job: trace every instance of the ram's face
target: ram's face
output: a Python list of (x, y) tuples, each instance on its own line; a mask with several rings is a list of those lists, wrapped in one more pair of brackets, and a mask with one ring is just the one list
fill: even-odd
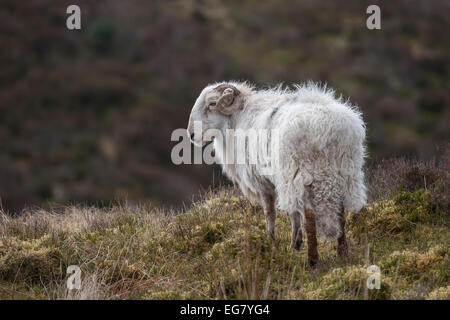
[(209, 86), (204, 89), (197, 99), (191, 112), (187, 130), (192, 142), (198, 146), (203, 146), (214, 139), (214, 131), (211, 129), (221, 130), (225, 127), (231, 114), (234, 112), (240, 103), (239, 99), (235, 99), (240, 93), (234, 86), (227, 84), (220, 84), (222, 85)]

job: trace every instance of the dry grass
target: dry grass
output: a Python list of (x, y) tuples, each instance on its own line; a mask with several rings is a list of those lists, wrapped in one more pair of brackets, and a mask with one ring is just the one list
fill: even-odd
[[(320, 243), (321, 262), (313, 271), (306, 267), (305, 250), (293, 251), (289, 249), (290, 223), (287, 214), (280, 212), (277, 221), (277, 242), (274, 246), (265, 237), (265, 222), (261, 209), (236, 195), (236, 191), (224, 189), (215, 193), (211, 193), (182, 214), (178, 214), (147, 206), (130, 208), (125, 205), (117, 205), (109, 209), (70, 207), (59, 213), (39, 211), (29, 212), (14, 218), (1, 214), (0, 219), (0, 298), (7, 299), (262, 299), (385, 299), (448, 298), (448, 285), (450, 280), (449, 247), (450, 232), (448, 212), (435, 211), (431, 203), (430, 191), (399, 192), (390, 199), (380, 200), (367, 206), (360, 215), (349, 214), (347, 224), (349, 237), (350, 257), (346, 261), (336, 258), (334, 243)], [(367, 264), (376, 264), (382, 269), (381, 290), (365, 290)], [(70, 265), (79, 265), (82, 271), (82, 290), (68, 290), (66, 268)]]
[[(336, 243), (319, 243), (320, 262), (315, 270), (307, 269), (305, 250), (295, 251), (290, 249), (290, 222), (287, 213), (279, 212), (276, 227), (276, 243), (270, 243), (265, 237), (265, 221), (261, 208), (253, 206), (233, 189), (222, 188), (215, 192), (210, 192), (201, 200), (182, 212), (173, 212), (149, 205), (133, 206), (118, 204), (106, 209), (73, 206), (51, 211), (30, 210), (17, 217), (12, 217), (0, 212), (0, 299), (449, 299), (450, 267), (450, 221), (448, 191), (450, 152), (446, 152), (441, 163), (430, 162), (425, 164), (403, 160), (385, 162), (370, 175), (372, 200), (359, 214), (348, 213), (346, 225), (349, 245), (349, 257), (345, 260), (336, 258)], [(82, 272), (82, 286), (80, 290), (68, 290), (66, 269), (70, 265), (78, 265)], [(366, 289), (367, 267), (374, 264), (381, 268), (381, 288), (377, 290)]]

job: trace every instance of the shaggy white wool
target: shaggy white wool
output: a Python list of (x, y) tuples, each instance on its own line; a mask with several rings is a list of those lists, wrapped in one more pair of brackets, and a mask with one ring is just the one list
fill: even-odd
[[(337, 98), (334, 91), (310, 82), (304, 85), (297, 85), (292, 89), (283, 89), (281, 85), (263, 90), (257, 90), (247, 83), (229, 82), (210, 85), (203, 90), (192, 110), (188, 131), (192, 132), (193, 121), (202, 121), (204, 131), (210, 129), (219, 129), (225, 138), (227, 129), (278, 129), (280, 134), (279, 161), (272, 163), (274, 170), (272, 175), (263, 175), (261, 164), (227, 164), (225, 160), (228, 154), (232, 153), (235, 157), (246, 150), (240, 150), (234, 145), (214, 140), (214, 149), (225, 174), (238, 185), (244, 194), (251, 199), (258, 200), (263, 195), (271, 195), (276, 198), (277, 208), (291, 213), (296, 211), (303, 215), (306, 209), (311, 209), (315, 214), (318, 234), (327, 239), (335, 239), (341, 235), (339, 220), (340, 206), (343, 202), (344, 209), (357, 212), (366, 204), (366, 189), (364, 182), (363, 168), (365, 153), (365, 127), (361, 114), (356, 107), (341, 98)], [(213, 91), (220, 84), (231, 84), (240, 91), (237, 110), (228, 116), (208, 112), (208, 103), (221, 95)], [(256, 149), (259, 154), (266, 153), (270, 146), (270, 139), (265, 143), (258, 143)], [(194, 142), (200, 143), (201, 137), (195, 136)]]

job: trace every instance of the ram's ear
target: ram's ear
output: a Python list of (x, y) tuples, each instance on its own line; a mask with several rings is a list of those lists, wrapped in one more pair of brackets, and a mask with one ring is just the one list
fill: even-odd
[(236, 98), (240, 95), (240, 91), (235, 87), (231, 85), (226, 84), (218, 86), (214, 89), (222, 93), (217, 102), (216, 107), (219, 112), (225, 115), (229, 116), (240, 108), (240, 99)]

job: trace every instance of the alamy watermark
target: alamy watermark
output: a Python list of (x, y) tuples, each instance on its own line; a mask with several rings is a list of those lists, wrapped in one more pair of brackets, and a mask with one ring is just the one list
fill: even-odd
[(79, 266), (75, 265), (69, 265), (66, 271), (68, 275), (69, 273), (70, 275), (68, 278), (66, 283), (69, 290), (74, 290), (72, 289), (80, 290), (81, 288), (81, 270)]
[[(69, 30), (81, 30), (81, 8), (77, 5), (69, 5), (66, 10), (66, 14), (70, 14), (66, 20), (66, 25)], [(366, 13), (371, 15), (366, 19), (366, 27), (370, 30), (381, 29), (381, 8), (377, 5), (369, 5), (366, 10)]]
[(370, 290), (374, 289), (378, 289), (379, 290), (381, 286), (381, 272), (380, 268), (376, 265), (372, 265), (368, 267), (367, 267), (366, 271), (368, 275), (366, 282), (366, 287)]
[(369, 5), (366, 10), (366, 13), (371, 15), (367, 18), (366, 23), (366, 27), (370, 30), (377, 29), (381, 29), (381, 10), (379, 6), (377, 5)]
[(194, 121), (194, 136), (201, 141), (212, 141), (203, 150), (200, 148), (194, 148), (194, 155), (192, 158), (191, 145), (191, 141), (186, 130), (181, 128), (174, 130), (171, 136), (171, 141), (181, 141), (173, 147), (171, 154), (171, 159), (174, 164), (203, 164), (246, 165), (258, 165), (262, 175), (272, 175), (279, 163), (279, 154), (280, 134), (278, 129), (227, 129), (224, 133), (217, 129), (212, 129), (202, 130), (203, 125), (201, 121)]
[(79, 6), (77, 5), (69, 5), (66, 10), (66, 13), (71, 15), (67, 18), (66, 23), (66, 25), (69, 30), (80, 30), (81, 28), (81, 10)]

